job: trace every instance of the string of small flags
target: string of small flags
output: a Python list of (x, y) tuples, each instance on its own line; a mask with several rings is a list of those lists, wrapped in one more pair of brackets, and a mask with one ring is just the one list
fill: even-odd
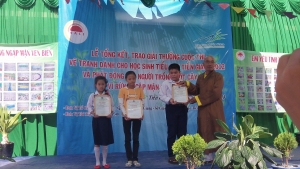
[[(235, 12), (239, 14), (240, 13), (244, 10), (247, 9), (251, 15), (255, 18), (257, 18), (256, 11), (255, 9), (244, 8), (240, 7), (231, 7)], [(294, 12), (284, 12), (282, 13), (290, 19), (296, 18), (297, 16), (292, 13)], [(268, 21), (272, 22), (271, 21), (271, 18), (270, 17), (272, 13), (272, 11), (268, 10), (266, 10), (262, 11), (266, 14)]]

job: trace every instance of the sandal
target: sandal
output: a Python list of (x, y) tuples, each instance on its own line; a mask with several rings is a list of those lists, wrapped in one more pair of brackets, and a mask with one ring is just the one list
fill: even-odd
[(94, 169), (100, 169), (102, 167), (100, 165), (96, 165), (95, 164)]
[(136, 167), (140, 167), (142, 165), (137, 161), (133, 161), (133, 165)]
[(104, 166), (103, 164), (103, 168), (108, 169), (110, 168), (110, 165), (109, 164), (105, 164)]
[(170, 164), (178, 164), (178, 162), (174, 157), (170, 157), (168, 161)]
[(132, 165), (132, 161), (127, 161), (129, 162), (125, 163), (125, 167), (131, 167)]

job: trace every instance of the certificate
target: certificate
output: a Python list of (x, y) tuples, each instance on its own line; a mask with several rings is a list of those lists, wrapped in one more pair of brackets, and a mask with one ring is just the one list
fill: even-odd
[(126, 104), (127, 110), (126, 109), (127, 117), (133, 119), (138, 119), (142, 118), (143, 114), (143, 105), (141, 100), (127, 100)]
[(173, 85), (172, 88), (172, 96), (173, 100), (179, 103), (184, 103), (188, 102), (188, 96), (187, 87), (185, 87), (178, 85)]
[(94, 100), (94, 110), (96, 115), (101, 116), (106, 116), (110, 114), (111, 112), (111, 97), (107, 95), (95, 95)]

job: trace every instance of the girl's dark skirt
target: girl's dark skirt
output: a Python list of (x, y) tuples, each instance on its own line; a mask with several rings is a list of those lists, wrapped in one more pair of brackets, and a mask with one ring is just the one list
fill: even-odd
[(106, 117), (100, 117), (96, 118), (93, 118), (92, 123), (93, 130), (94, 142), (95, 145), (106, 145), (113, 144), (114, 142), (112, 126), (111, 119)]

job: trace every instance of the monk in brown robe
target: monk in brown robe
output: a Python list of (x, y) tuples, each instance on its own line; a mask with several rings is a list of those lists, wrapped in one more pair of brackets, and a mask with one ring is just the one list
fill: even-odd
[[(199, 75), (196, 82), (196, 86), (188, 81), (182, 82), (180, 84), (188, 87), (188, 94), (195, 96), (190, 99), (189, 102), (198, 104), (198, 132), (200, 135), (207, 143), (215, 139), (214, 132), (223, 131), (223, 130), (216, 120), (217, 119), (225, 121), (223, 105), (222, 100), (222, 90), (224, 83), (223, 76), (219, 73), (214, 70), (215, 62), (214, 58), (211, 56), (207, 56), (204, 60), (204, 64), (205, 72)], [(211, 149), (204, 152), (205, 156), (205, 161), (208, 163), (212, 162), (214, 158), (212, 153), (216, 151), (215, 149)]]

